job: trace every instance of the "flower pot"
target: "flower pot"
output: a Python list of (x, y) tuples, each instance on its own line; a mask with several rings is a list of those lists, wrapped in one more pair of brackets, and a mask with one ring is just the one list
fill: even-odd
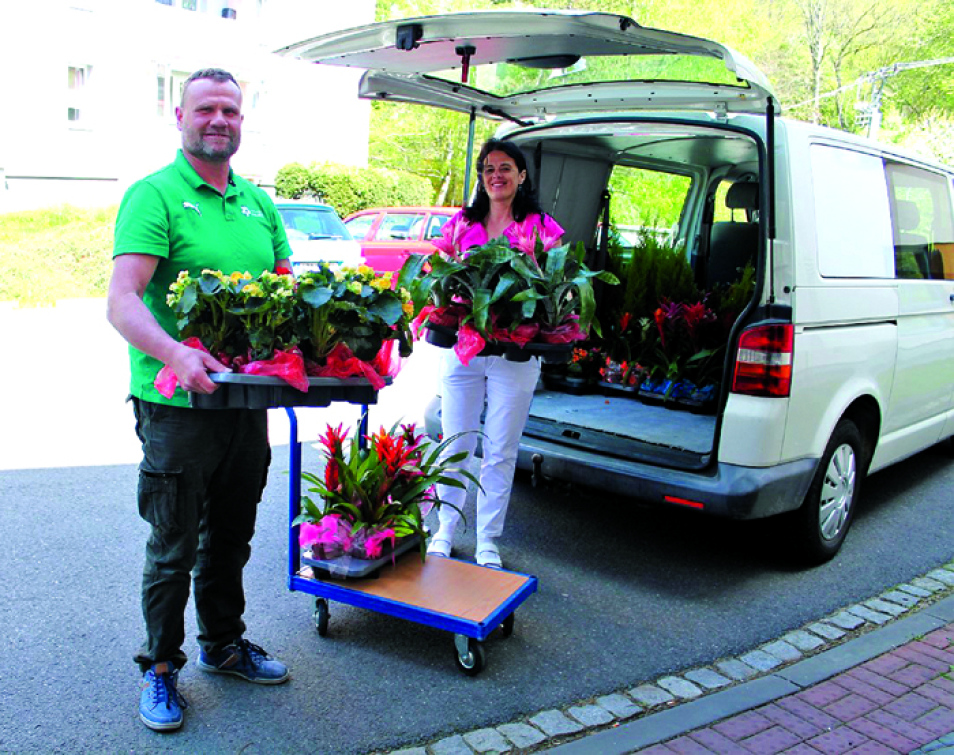
[(487, 341), (483, 349), (479, 352), (478, 356), (482, 357), (497, 356), (505, 356), (507, 351), (511, 344), (495, 341)]
[(442, 348), (451, 348), (455, 346), (457, 342), (457, 333), (456, 329), (434, 323), (426, 323), (425, 341), (435, 346)]
[(529, 349), (529, 345), (522, 347), (513, 343), (507, 344), (507, 345), (503, 355), (507, 361), (516, 362), (529, 362), (533, 355)]
[(672, 381), (668, 380), (661, 380), (657, 381), (647, 380), (642, 383), (638, 392), (639, 399), (647, 403), (661, 404), (666, 401), (666, 393), (670, 386)]
[(573, 344), (554, 344), (539, 342), (532, 342), (521, 347), (516, 344), (510, 344), (504, 355), (507, 360), (518, 362), (529, 361), (533, 356), (540, 357), (543, 362), (550, 364), (556, 364), (569, 362), (572, 356)]

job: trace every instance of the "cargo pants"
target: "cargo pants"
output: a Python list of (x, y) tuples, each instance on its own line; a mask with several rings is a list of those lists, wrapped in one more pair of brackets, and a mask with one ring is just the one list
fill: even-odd
[(245, 601), (242, 574), (250, 555), (258, 504), (265, 486), (270, 458), (266, 411), (241, 409), (205, 410), (169, 406), (132, 398), (138, 435), (144, 451), (139, 473), (138, 500), (140, 516), (152, 527), (146, 546), (142, 585), (142, 607), (147, 637), (135, 660), (143, 671), (158, 662), (168, 661), (180, 668), (186, 663), (184, 615), (193, 581), (200, 647), (212, 653), (243, 637)]

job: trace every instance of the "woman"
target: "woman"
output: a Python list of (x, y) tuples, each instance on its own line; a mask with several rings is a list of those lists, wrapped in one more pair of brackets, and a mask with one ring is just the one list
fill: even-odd
[[(475, 357), (464, 366), (453, 350), (445, 350), (442, 365), (442, 426), (444, 438), (463, 433), (445, 452), (451, 454), (463, 450), (473, 453), (476, 447), (481, 416), (486, 398), (482, 460), (479, 479), (482, 490), (478, 493), (476, 524), (477, 535), (476, 562), (481, 565), (502, 568), (497, 540), (502, 534), (510, 496), (519, 443), (540, 372), (539, 358), (525, 362), (513, 362), (497, 356)], [(477, 161), (478, 183), (474, 202), (447, 222), (442, 230), (445, 245), (454, 239), (464, 257), (466, 250), (502, 236), (514, 247), (519, 234), (525, 235), (531, 229), (552, 239), (561, 237), (564, 231), (553, 219), (543, 213), (533, 192), (524, 156), (518, 147), (507, 141), (491, 139), (482, 146)], [(453, 505), (439, 508), (440, 527), (429, 543), (427, 554), (446, 557), (451, 554), (460, 514), (466, 495), (466, 490), (441, 485), (440, 498)]]

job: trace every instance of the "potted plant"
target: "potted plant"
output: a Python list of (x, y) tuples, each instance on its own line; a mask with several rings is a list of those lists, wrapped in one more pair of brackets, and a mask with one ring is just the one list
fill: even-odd
[(209, 352), (228, 365), (237, 358), (249, 361), (272, 358), (275, 353), (296, 345), (298, 341), (294, 328), (294, 283), (290, 277), (266, 271), (256, 278), (247, 272), (226, 275), (219, 271), (205, 269), (198, 277), (192, 277), (188, 271), (181, 271), (170, 287), (167, 303), (177, 315), (177, 326), (184, 339), (197, 337)]
[(528, 359), (535, 353), (546, 355), (555, 346), (563, 353), (558, 359), (567, 360), (574, 342), (585, 338), (591, 325), (598, 333), (592, 280), (596, 278), (610, 284), (619, 283), (614, 274), (604, 271), (590, 271), (583, 262), (585, 250), (582, 244), (553, 246), (554, 239), (540, 237), (534, 228), (521, 229), (514, 248), (502, 237), (469, 250), (466, 257), (461, 256), (450, 241), (428, 258), (412, 255), (402, 269), (398, 283), (410, 286), (419, 325), (433, 323), (435, 319), (449, 317), (457, 323), (458, 335), (457, 352), (464, 359), (484, 352), (488, 345), (505, 345), (505, 357), (518, 360)]
[(410, 318), (413, 308), (409, 292), (403, 288), (393, 288), (390, 272), (377, 277), (370, 266), (334, 270), (321, 263), (316, 270), (303, 273), (297, 281), (296, 296), (300, 311), (299, 334), (305, 356), (317, 362), (326, 359), (338, 342), (344, 343), (355, 357), (366, 362), (372, 361), (380, 351), (385, 341), (396, 340), (402, 356), (410, 355), (412, 347)]
[[(393, 376), (399, 367), (398, 355), (409, 356), (412, 346), (410, 324), (413, 307), (408, 290), (393, 287), (390, 273), (378, 277), (370, 267), (331, 269), (323, 264), (298, 279), (265, 271), (255, 278), (246, 272), (228, 275), (209, 269), (194, 277), (184, 270), (171, 285), (166, 301), (175, 314), (185, 344), (207, 351), (239, 373), (278, 377), (302, 392), (309, 391), (308, 377), (366, 377), (377, 390), (385, 384), (384, 376)], [(163, 395), (173, 395), (176, 380), (170, 369), (164, 367), (155, 383)]]
[(462, 488), (466, 484), (460, 477), (479, 485), (473, 476), (461, 466), (468, 454), (463, 452), (440, 458), (455, 436), (435, 445), (425, 435), (416, 433), (414, 425), (396, 425), (389, 430), (383, 428), (367, 437), (367, 444), (362, 444), (356, 435), (346, 436), (342, 426), (328, 426), (320, 441), (325, 459), (323, 474), (302, 471), (302, 479), (312, 486), (307, 490), (318, 497), (302, 496), (302, 511), (291, 525), (300, 526), (299, 541), (302, 547), (310, 547), (315, 556), (322, 559), (345, 557), (374, 560), (383, 556), (403, 538), (419, 536), (421, 559), (426, 555), (426, 534), (422, 521), (430, 510), (444, 504), (437, 496), (437, 483)]

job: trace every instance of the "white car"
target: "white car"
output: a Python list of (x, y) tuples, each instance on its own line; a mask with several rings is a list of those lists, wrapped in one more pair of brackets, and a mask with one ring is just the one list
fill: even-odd
[(297, 274), (316, 269), (320, 262), (333, 266), (357, 267), (364, 262), (360, 244), (353, 238), (334, 209), (328, 205), (313, 203), (275, 203), (281, 217), (292, 252), (293, 271)]
[[(543, 208), (566, 229), (564, 240), (586, 244), (590, 268), (607, 262), (609, 227), (641, 221), (624, 211), (641, 203), (651, 211), (654, 185), (682, 187), (669, 224), (699, 288), (712, 293), (734, 285), (746, 294), (728, 327), (709, 413), (670, 410), (664, 406), (621, 397), (542, 390), (535, 395), (517, 464), (536, 473), (654, 503), (737, 519), (782, 516), (790, 520), (785, 540), (814, 564), (835, 556), (850, 528), (865, 476), (954, 435), (954, 168), (837, 130), (784, 119), (767, 78), (746, 58), (717, 42), (641, 26), (628, 17), (607, 13), (526, 10), (460, 13), (385, 22), (311, 38), (285, 51), (319, 63), (365, 68), (358, 95), (371, 100), (424, 104), (501, 121), (497, 135), (522, 148)], [(662, 178), (644, 191), (626, 191), (626, 180), (635, 175)], [(430, 434), (441, 433), (437, 403), (427, 423)], [(656, 378), (639, 398), (659, 398)]]

